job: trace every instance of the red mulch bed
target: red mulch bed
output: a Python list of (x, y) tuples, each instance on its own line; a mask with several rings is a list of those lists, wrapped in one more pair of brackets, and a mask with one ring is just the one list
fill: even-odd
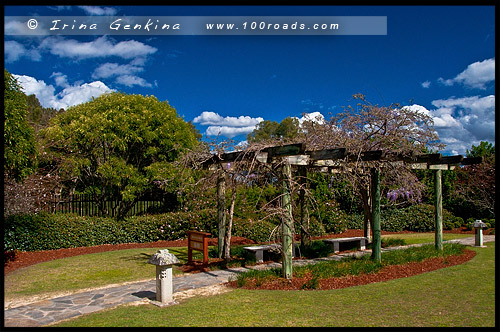
[[(160, 241), (148, 243), (131, 243), (112, 245), (103, 245), (87, 247), (67, 248), (52, 250), (29, 252), (22, 252), (16, 251), (14, 256), (4, 264), (4, 275), (21, 268), (47, 261), (85, 254), (134, 248), (171, 247), (178, 247), (187, 246), (187, 239), (183, 240), (169, 241)], [(329, 238), (334, 237), (354, 237), (363, 235), (363, 230), (349, 230), (339, 234), (328, 235), (319, 237), (313, 237), (313, 239)], [(200, 262), (194, 262), (193, 264), (187, 265), (182, 268), (187, 272), (199, 272), (207, 269)], [(256, 244), (255, 241), (241, 237), (233, 237), (231, 239), (231, 245)], [(468, 231), (464, 228), (445, 232), (460, 233), (473, 235), (475, 231)], [(217, 245), (217, 238), (209, 238), (209, 245)], [(220, 260), (214, 259), (210, 259), (210, 264), (217, 264)], [(388, 232), (382, 231), (382, 235), (387, 234), (397, 234), (397, 232)], [(489, 234), (487, 230), (484, 234)], [(403, 233), (412, 233), (410, 232), (400, 232)]]
[[(433, 258), (420, 262), (414, 262), (403, 265), (398, 265), (386, 266), (376, 273), (370, 274), (363, 274), (355, 276), (335, 277), (323, 279), (319, 279), (319, 284), (314, 290), (322, 290), (337, 289), (368, 284), (376, 282), (382, 282), (394, 279), (408, 277), (463, 263), (471, 259), (476, 255), (475, 251), (466, 249), (462, 255), (450, 256), (446, 258)], [(250, 280), (241, 288), (248, 289), (283, 290), (301, 290), (304, 284), (311, 280), (313, 276), (308, 276), (289, 280), (282, 278), (278, 278), (271, 281), (264, 282), (257, 286), (254, 280)], [(237, 288), (237, 280), (226, 283), (231, 287)]]

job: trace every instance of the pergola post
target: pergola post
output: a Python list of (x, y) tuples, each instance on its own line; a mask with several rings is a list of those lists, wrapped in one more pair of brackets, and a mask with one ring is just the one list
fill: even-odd
[(222, 258), (223, 253), (225, 233), (226, 222), (225, 189), (225, 176), (223, 172), (221, 172), (218, 177), (217, 182), (217, 199), (218, 221), (218, 258)]
[(311, 245), (311, 237), (309, 231), (309, 215), (307, 209), (307, 205), (305, 199), (305, 191), (307, 184), (307, 166), (299, 166), (298, 170), (299, 180), (301, 187), (299, 191), (299, 196), (300, 218), (300, 223), (301, 231), (300, 229), (301, 239), (301, 250)]
[(380, 170), (373, 168), (371, 170), (371, 182), (372, 210), (373, 232), (373, 238), (372, 245), (373, 243), (372, 252), (372, 258), (377, 262), (381, 262), (381, 235), (380, 212)]
[(292, 213), (291, 194), (291, 165), (285, 162), (285, 163), (282, 167), (282, 187), (283, 191), (282, 196), (282, 206), (284, 213), (282, 220), (282, 265), (283, 277), (286, 279), (292, 279), (292, 255), (293, 245), (292, 241), (293, 233), (292, 231), (293, 227)]
[[(372, 224), (371, 220), (372, 215), (368, 216), (367, 213), (364, 213), (363, 228), (363, 236), (367, 238), (369, 243), (373, 242), (372, 241)], [(368, 194), (364, 194), (363, 196), (366, 196), (366, 202), (365, 204), (365, 199), (363, 199), (363, 204), (367, 206), (363, 208), (366, 210), (370, 210), (371, 202), (372, 201), (371, 196), (371, 190), (372, 189), (368, 188)]]
[(443, 214), (442, 209), (442, 172), (440, 169), (435, 171), (434, 178), (434, 183), (436, 199), (435, 204), (435, 249), (442, 251), (443, 249), (443, 244), (442, 240), (443, 236), (442, 215)]

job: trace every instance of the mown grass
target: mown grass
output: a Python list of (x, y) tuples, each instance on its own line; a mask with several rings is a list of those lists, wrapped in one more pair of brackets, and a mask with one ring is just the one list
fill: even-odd
[[(139, 248), (113, 251), (77, 256), (41, 263), (14, 271), (4, 276), (4, 297), (6, 301), (20, 296), (45, 295), (91, 288), (95, 288), (111, 284), (129, 282), (155, 278), (155, 267), (147, 263), (149, 257), (161, 248)], [(434, 233), (419, 233), (417, 234), (405, 234), (385, 235), (381, 238), (395, 238), (403, 239), (408, 244), (434, 242)], [(243, 261), (236, 260), (227, 266), (253, 265), (256, 259), (248, 256), (241, 246), (236, 246), (230, 250), (232, 255), (243, 259)], [(173, 247), (168, 249), (179, 258), (181, 263), (187, 262), (187, 247)], [(323, 251), (318, 251), (318, 256), (324, 256), (330, 254), (332, 249), (323, 246)], [(455, 238), (464, 237), (464, 234), (444, 234), (445, 240)], [(202, 259), (201, 252), (193, 251), (194, 259)], [(173, 271), (175, 276), (182, 273), (175, 265)], [(213, 255), (215, 248), (210, 245), (209, 252)], [(219, 268), (223, 268), (225, 264), (221, 264)]]
[(386, 282), (326, 291), (259, 291), (239, 289), (215, 296), (189, 298), (177, 305), (161, 308), (149, 304), (138, 306), (124, 306), (83, 316), (55, 325), (63, 327), (244, 327), (495, 327), (495, 242), (488, 242), (485, 248), (471, 248), (478, 253), (472, 260), (462, 264), (406, 278), (391, 280)]
[[(65, 292), (88, 288), (95, 288), (106, 285), (134, 281), (151, 279), (155, 278), (155, 266), (148, 263), (149, 257), (161, 248), (137, 248), (75, 256), (41, 263), (14, 271), (4, 277), (5, 300), (9, 300), (18, 296), (24, 296)], [(173, 247), (168, 250), (178, 257), (181, 263), (185, 263), (187, 259), (187, 247)], [(178, 266), (173, 265), (173, 274), (178, 275), (183, 273)], [(194, 251), (193, 255), (194, 259), (202, 259), (202, 253)]]
[[(427, 243), (434, 242), (435, 232), (425, 232), (423, 233), (412, 233), (396, 234), (392, 234), (382, 235), (382, 240), (390, 241), (390, 239), (404, 239), (406, 245), (415, 244)], [(458, 239), (470, 237), (474, 237), (474, 234), (467, 234), (447, 233), (443, 233), (443, 240), (445, 241), (454, 239)]]

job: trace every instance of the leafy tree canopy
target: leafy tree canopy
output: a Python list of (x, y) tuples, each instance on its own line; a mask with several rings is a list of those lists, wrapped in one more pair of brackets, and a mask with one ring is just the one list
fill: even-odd
[(471, 150), (466, 150), (466, 156), (469, 157), (482, 157), (486, 160), (484, 161), (491, 163), (494, 167), (495, 147), (492, 143), (490, 143), (485, 141), (481, 141), (479, 145), (477, 146), (472, 145)]
[(4, 145), (5, 175), (17, 181), (22, 181), (36, 170), (37, 164), (37, 160), (36, 143), (33, 129), (30, 126), (27, 119), (27, 99), (16, 79), (6, 70), (4, 70), (4, 114), (5, 118), (4, 127)]
[(275, 122), (276, 121), (265, 120), (259, 123), (256, 127), (252, 133), (248, 134), (247, 139), (249, 143), (265, 141), (273, 139), (278, 140), (289, 140), (298, 137), (300, 133), (300, 129), (298, 119), (294, 117), (287, 117), (279, 123)]
[[(176, 110), (165, 101), (161, 103), (155, 96), (129, 95), (122, 93), (113, 93), (103, 95), (89, 102), (72, 107), (52, 119), (50, 127), (41, 131), (46, 139), (46, 145), (60, 163), (60, 171), (67, 179), (71, 178), (87, 190), (91, 189), (98, 202), (107, 199), (122, 199), (115, 215), (123, 217), (145, 191), (153, 188), (153, 181), (174, 178), (176, 170), (172, 163), (186, 150), (197, 145), (197, 139), (191, 126), (176, 114)], [(111, 211), (103, 211), (105, 215)]]

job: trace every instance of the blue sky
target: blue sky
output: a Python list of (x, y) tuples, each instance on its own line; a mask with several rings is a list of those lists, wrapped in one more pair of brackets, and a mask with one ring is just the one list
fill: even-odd
[(447, 146), (442, 152), (446, 154), (465, 154), (465, 150), (482, 141), (495, 142), (495, 6), (294, 6), (85, 6), (4, 6), (4, 16), (101, 16), (105, 15), (126, 16), (298, 16), (387, 16), (387, 35), (273, 35), (236, 35), (232, 36), (204, 35), (97, 35), (25, 36), (5, 35), (4, 67), (16, 76), (27, 94), (34, 93), (45, 107), (66, 108), (110, 91), (156, 96), (160, 100), (167, 100), (186, 121), (191, 120), (202, 133), (209, 137), (217, 134), (240, 141), (262, 120), (280, 121), (288, 116), (302, 117), (304, 113), (321, 113), (326, 119), (353, 102), (352, 94), (363, 93), (372, 104), (387, 105), (395, 103), (418, 109), (432, 116), (440, 138)]

